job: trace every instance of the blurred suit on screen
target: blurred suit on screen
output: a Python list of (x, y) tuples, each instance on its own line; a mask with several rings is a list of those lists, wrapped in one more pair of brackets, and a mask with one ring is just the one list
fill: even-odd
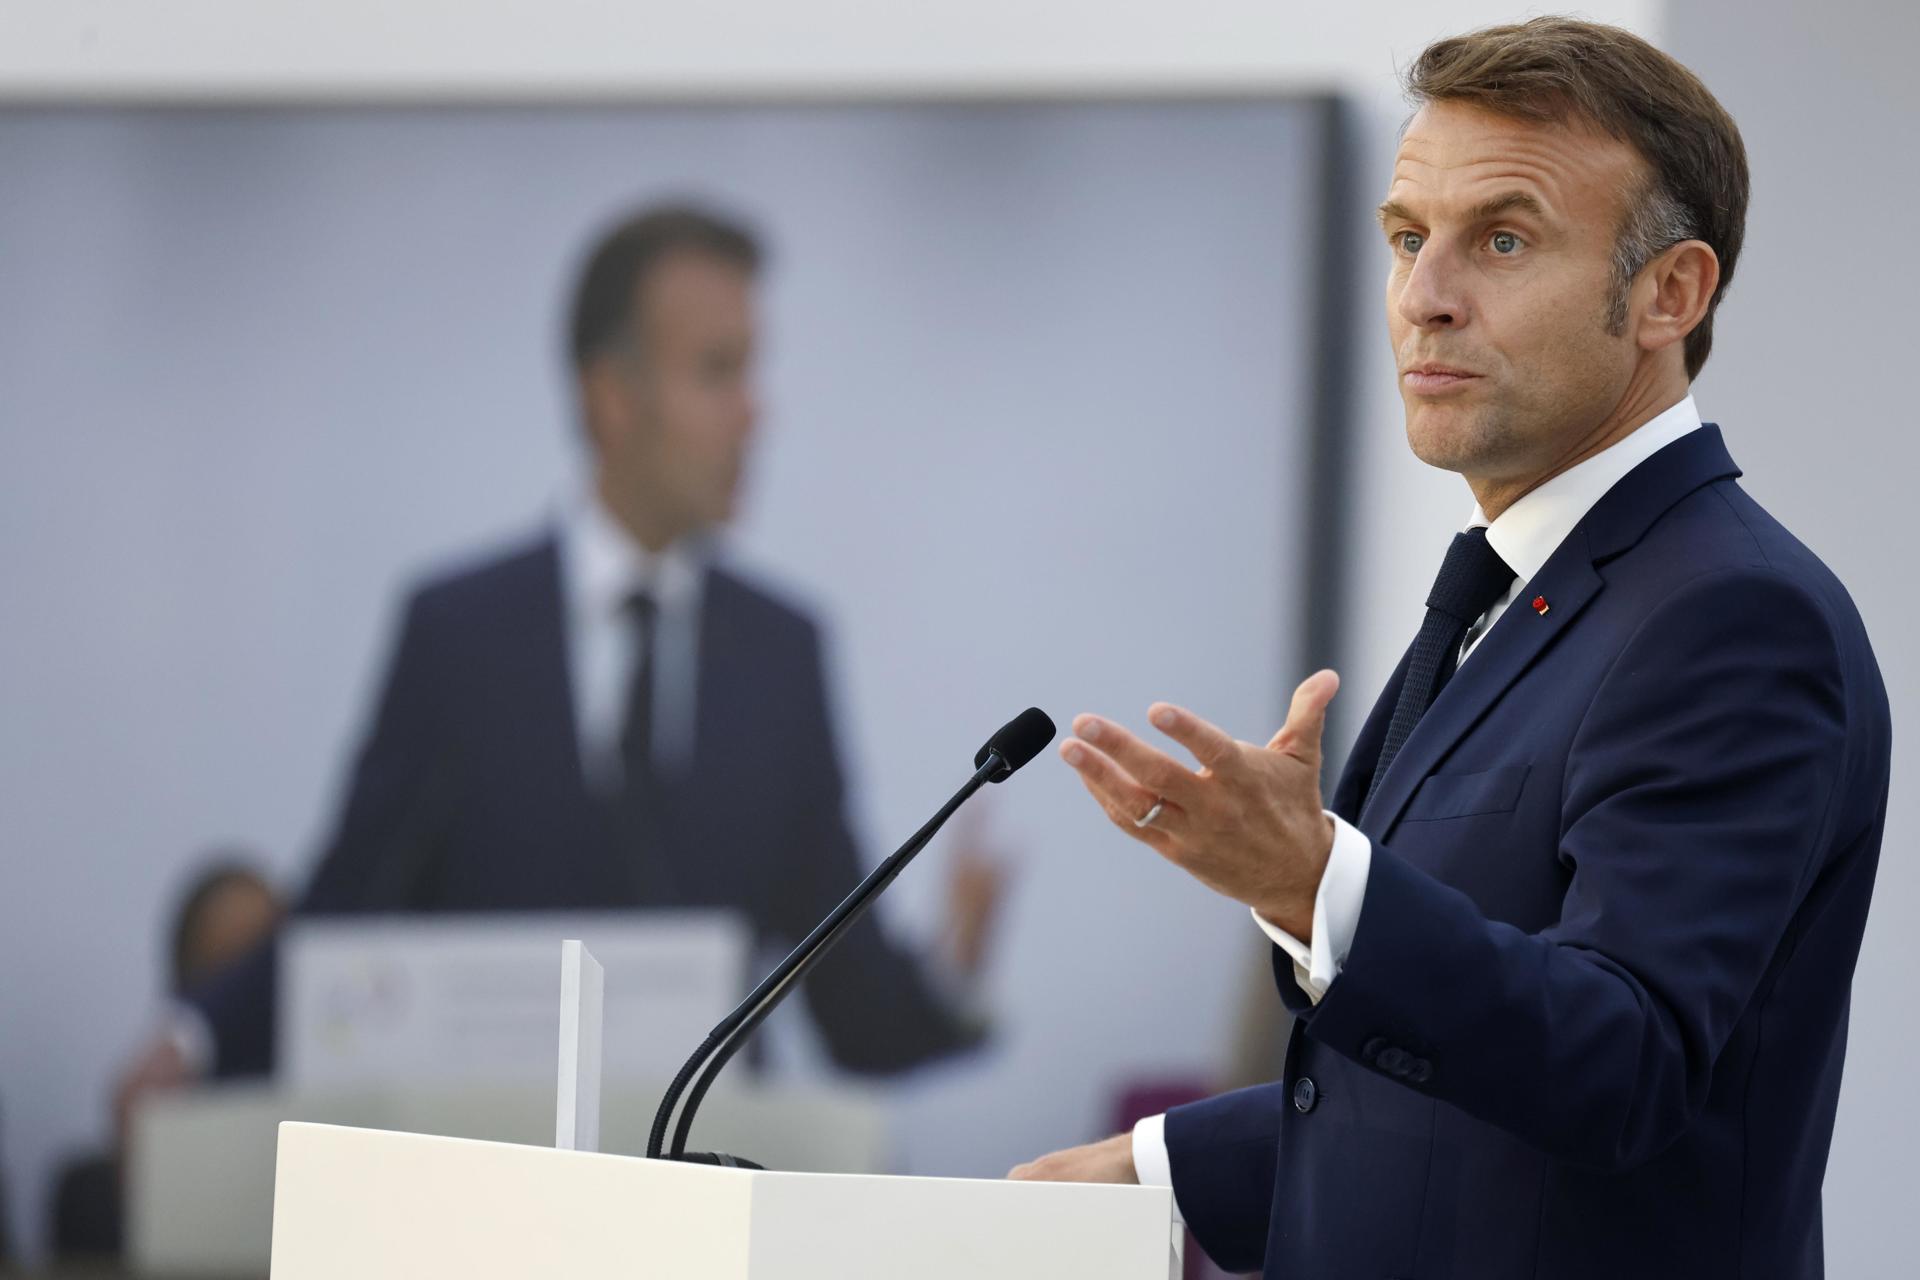
[[(571, 341), (595, 478), (552, 527), (520, 545), (429, 581), (410, 596), (374, 718), (329, 848), (297, 909), (303, 915), (722, 906), (742, 912), (764, 943), (794, 943), (857, 883), (862, 868), (848, 826), (818, 630), (805, 613), (718, 564), (709, 534), (731, 516), (757, 411), (750, 382), (758, 247), (746, 231), (701, 209), (674, 206), (645, 211), (611, 232), (590, 257), (575, 298)], [(834, 1060), (851, 1070), (895, 1072), (978, 1044), (983, 1028), (964, 996), (998, 887), (993, 871), (979, 862), (953, 882), (951, 952), (937, 975), (890, 942), (874, 920), (857, 927), (805, 985), (806, 1002)], [(191, 995), (203, 1024), (187, 1018), (174, 1037), (223, 1076), (271, 1067), (276, 948), (269, 946)]]

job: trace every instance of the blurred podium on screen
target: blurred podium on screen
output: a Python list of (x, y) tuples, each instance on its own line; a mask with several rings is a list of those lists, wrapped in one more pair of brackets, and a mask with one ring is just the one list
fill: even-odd
[[(130, 1257), (141, 1275), (239, 1276), (266, 1275), (274, 1225), (275, 1133), (286, 1120), (550, 1149), (555, 1140), (555, 1082), (561, 1036), (561, 941), (582, 937), (604, 970), (599, 1148), (637, 1154), (669, 1077), (743, 992), (751, 939), (743, 923), (726, 912), (516, 915), (302, 921), (284, 938), (282, 1083), (206, 1089), (148, 1100), (137, 1114), (128, 1170)], [(867, 1092), (845, 1088), (772, 1088), (736, 1081), (717, 1088), (702, 1115), (702, 1136), (754, 1151), (782, 1168), (848, 1174), (875, 1173), (887, 1166), (889, 1147), (882, 1109)]]
[[(551, 1052), (546, 1079), (518, 1086), (457, 1086), (294, 1092), (257, 1085), (233, 1085), (157, 1097), (141, 1106), (128, 1165), (128, 1258), (142, 1276), (251, 1279), (269, 1274), (276, 1182), (276, 1135), (287, 1121), (477, 1140), (555, 1153), (555, 1092)], [(726, 1150), (749, 1151), (759, 1160), (784, 1170), (874, 1175), (890, 1168), (892, 1151), (883, 1107), (869, 1092), (841, 1086), (775, 1086), (722, 1080), (700, 1111), (700, 1140)], [(669, 1081), (664, 1077), (607, 1086), (601, 1100), (599, 1143), (602, 1152), (635, 1154), (645, 1149), (649, 1121)]]
[(562, 939), (581, 938), (606, 971), (604, 1074), (609, 1081), (667, 1078), (745, 991), (752, 936), (745, 921), (732, 913), (679, 911), (303, 919), (290, 926), (283, 941), (278, 1055), (285, 1087), (300, 1092), (391, 1086), (532, 1084), (552, 1081), (559, 1020), (554, 959)]

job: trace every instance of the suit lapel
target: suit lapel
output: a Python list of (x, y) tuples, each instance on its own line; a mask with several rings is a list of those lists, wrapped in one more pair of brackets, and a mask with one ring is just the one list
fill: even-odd
[(676, 902), (704, 902), (717, 892), (711, 878), (725, 873), (703, 857), (718, 838), (715, 815), (731, 815), (750, 793), (739, 788), (737, 755), (753, 728), (752, 710), (741, 701), (755, 685), (740, 618), (740, 586), (724, 571), (712, 565), (703, 568), (691, 738), (682, 770), (664, 782), (661, 791), (664, 846), (660, 851)]
[(736, 705), (744, 688), (750, 688), (750, 658), (743, 653), (739, 613), (739, 586), (726, 571), (711, 565), (704, 572), (698, 663), (695, 678), (696, 715), (688, 781), (689, 785), (711, 785), (725, 773), (725, 745), (746, 728), (742, 710)]
[[(1357, 825), (1376, 840), (1392, 829), (1418, 786), (1536, 660), (1575, 623), (1604, 585), (1598, 567), (1637, 542), (1655, 522), (1685, 496), (1712, 481), (1739, 475), (1716, 425), (1708, 424), (1665, 447), (1630, 472), (1598, 501), (1519, 595), (1449, 681), (1368, 798)], [(1389, 700), (1385, 694), (1368, 722), (1342, 783), (1343, 793), (1353, 773), (1377, 759), (1379, 736), (1373, 736), (1371, 757), (1360, 754)], [(1389, 695), (1398, 696), (1399, 676), (1389, 685)], [(1544, 612), (1532, 605), (1536, 599), (1546, 602)]]
[(537, 729), (553, 760), (566, 762), (561, 771), (568, 786), (584, 793), (587, 789), (576, 719), (572, 664), (568, 649), (568, 626), (558, 537), (548, 536), (533, 559), (528, 580), (528, 606), (519, 612), (519, 623), (525, 630), (526, 659), (529, 663), (528, 686), (522, 714), (545, 721)]
[[(1587, 554), (1585, 539), (1576, 535), (1568, 538), (1533, 580), (1524, 586), (1525, 599), (1516, 599), (1474, 649), (1415, 728), (1383, 778), (1379, 779), (1361, 814), (1361, 829), (1379, 839), (1392, 828), (1417, 786), (1558, 636), (1570, 629), (1603, 585)], [(1544, 614), (1528, 603), (1537, 596), (1550, 603)]]

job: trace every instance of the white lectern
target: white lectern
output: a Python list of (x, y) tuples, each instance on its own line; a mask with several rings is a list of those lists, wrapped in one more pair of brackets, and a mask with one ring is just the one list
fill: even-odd
[(906, 1280), (1168, 1280), (1179, 1275), (1179, 1243), (1170, 1190), (1153, 1188), (748, 1171), (547, 1148), (289, 1122), (280, 1126), (272, 1243), (272, 1280), (411, 1280), (442, 1276), (494, 1280), (563, 1276), (571, 1280)]
[(574, 1280), (1028, 1280), (1178, 1280), (1185, 1229), (1175, 1224), (1170, 1189), (749, 1170), (597, 1154), (588, 1131), (599, 1128), (600, 968), (579, 941), (564, 942), (557, 1148), (295, 1122), (279, 1125), (270, 1269), (274, 1280), (412, 1280), (443, 1276), (488, 1280), (557, 1276)]

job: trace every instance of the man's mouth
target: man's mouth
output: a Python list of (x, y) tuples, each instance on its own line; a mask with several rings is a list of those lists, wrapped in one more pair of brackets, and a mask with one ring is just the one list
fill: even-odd
[(1427, 362), (1407, 368), (1401, 375), (1403, 383), (1408, 389), (1421, 394), (1432, 394), (1460, 387), (1478, 379), (1480, 375), (1466, 369), (1437, 362)]

